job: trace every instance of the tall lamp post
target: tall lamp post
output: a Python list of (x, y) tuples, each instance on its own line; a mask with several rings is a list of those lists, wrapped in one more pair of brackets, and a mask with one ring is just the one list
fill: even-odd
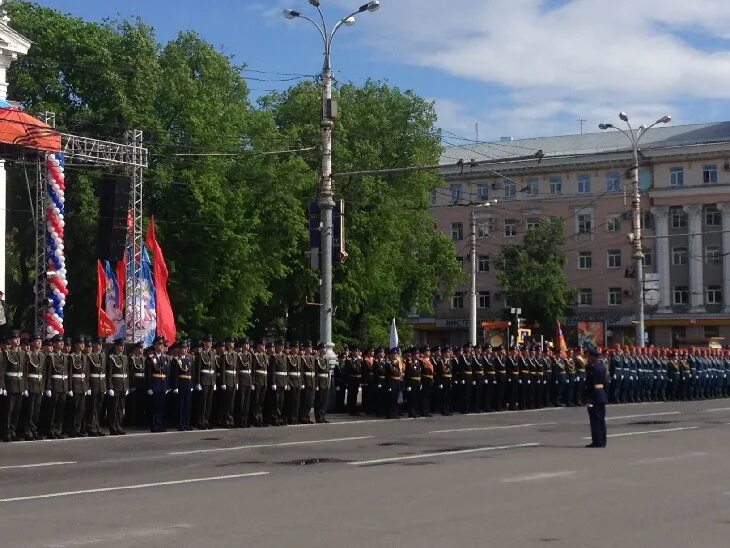
[(352, 26), (355, 22), (355, 14), (378, 11), (381, 3), (377, 0), (372, 0), (360, 6), (357, 10), (337, 21), (330, 31), (318, 0), (309, 0), (310, 4), (316, 9), (319, 15), (319, 22), (293, 9), (284, 9), (283, 14), (286, 19), (303, 19), (311, 23), (318, 31), (323, 41), (324, 51), (324, 61), (322, 73), (322, 114), (321, 127), (322, 145), (321, 178), (318, 201), (320, 212), (321, 246), (320, 265), (322, 279), (320, 289), (320, 338), (326, 347), (326, 359), (332, 365), (336, 360), (332, 338), (332, 324), (333, 304), (332, 300), (333, 234), (333, 210), (335, 206), (332, 185), (332, 132), (337, 111), (332, 99), (332, 79), (331, 52), (333, 40), (337, 32), (343, 25)]
[(628, 131), (609, 123), (602, 123), (598, 126), (600, 130), (614, 129), (619, 131), (627, 137), (632, 145), (633, 157), (634, 162), (632, 168), (632, 232), (629, 237), (633, 247), (632, 257), (634, 261), (635, 291), (636, 336), (636, 341), (639, 347), (645, 347), (644, 291), (643, 270), (643, 260), (644, 256), (642, 247), (641, 224), (641, 199), (639, 181), (639, 146), (641, 138), (653, 127), (659, 124), (665, 124), (671, 122), (671, 116), (667, 115), (660, 118), (649, 126), (641, 125), (634, 131), (625, 112), (621, 112), (618, 117), (628, 126)]
[(476, 286), (477, 264), (477, 258), (476, 254), (477, 248), (477, 224), (476, 209), (482, 207), (488, 207), (498, 202), (494, 199), (489, 201), (475, 205), (471, 208), (470, 225), (470, 254), (471, 264), (469, 312), (469, 339), (471, 347), (477, 345), (477, 297)]

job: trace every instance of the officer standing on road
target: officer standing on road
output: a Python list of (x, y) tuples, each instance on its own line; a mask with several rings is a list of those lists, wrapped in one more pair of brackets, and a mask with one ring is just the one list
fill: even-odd
[(434, 363), (430, 355), (430, 350), (428, 346), (421, 347), (420, 355), (421, 369), (421, 394), (420, 411), (423, 416), (427, 417), (431, 417), (431, 399), (434, 383), (435, 368)]
[(26, 387), (26, 355), (20, 348), (20, 331), (11, 331), (8, 338), (9, 346), (3, 353), (4, 371), (3, 388), (7, 398), (7, 411), (5, 437), (6, 442), (14, 441), (18, 439), (16, 434), (22, 405), (22, 398), (29, 396)]
[(351, 350), (351, 355), (345, 360), (344, 365), (343, 372), (347, 391), (346, 398), (347, 411), (349, 415), (354, 416), (358, 415), (357, 408), (357, 399), (360, 389), (362, 381), (362, 360), (358, 346), (353, 346)]
[(197, 427), (202, 430), (212, 428), (210, 420), (213, 404), (213, 393), (216, 387), (215, 364), (215, 354), (212, 349), (213, 341), (212, 335), (208, 335), (204, 338), (202, 347), (196, 356), (194, 372), (195, 388), (199, 394)]
[(225, 348), (222, 355), (218, 362), (220, 397), (220, 413), (219, 422), (220, 426), (227, 428), (232, 428), (235, 426), (234, 415), (236, 392), (238, 356), (234, 349), (235, 341), (234, 337), (228, 337), (225, 342)]
[(110, 435), (123, 435), (127, 433), (122, 428), (122, 422), (125, 411), (125, 397), (129, 393), (130, 387), (128, 358), (124, 354), (124, 338), (119, 338), (114, 341), (113, 351), (109, 355), (107, 360), (108, 402), (107, 414), (109, 423)]
[(285, 424), (283, 416), (283, 410), (285, 398), (285, 393), (288, 387), (288, 374), (287, 359), (284, 353), (284, 341), (278, 338), (273, 351), (269, 356), (269, 410), (267, 422), (271, 425), (276, 426), (281, 426)]
[(151, 432), (162, 432), (166, 431), (164, 419), (165, 401), (165, 395), (170, 391), (169, 386), (169, 379), (170, 365), (169, 358), (164, 352), (166, 342), (164, 337), (159, 336), (154, 339), (154, 350), (147, 356), (146, 364), (149, 386), (148, 393), (153, 399), (153, 407), (151, 427)]
[(257, 343), (256, 351), (253, 358), (252, 383), (252, 413), (253, 425), (261, 428), (264, 424), (264, 418), (263, 418), (265, 399), (267, 391), (268, 363), (268, 356), (265, 351), (266, 343), (262, 340)]
[(302, 388), (300, 397), (299, 424), (312, 424), (310, 416), (314, 406), (316, 378), (315, 364), (316, 358), (313, 354), (311, 341), (306, 341), (304, 351), (301, 360)]
[(101, 431), (100, 423), (103, 410), (104, 396), (107, 391), (107, 382), (106, 357), (101, 351), (102, 345), (105, 339), (98, 337), (92, 341), (91, 351), (85, 355), (86, 363), (89, 379), (89, 388), (90, 392), (87, 398), (86, 407), (86, 431), (88, 436), (102, 436), (106, 435)]
[(587, 447), (596, 448), (606, 447), (607, 433), (605, 415), (606, 404), (608, 403), (607, 387), (609, 380), (608, 371), (602, 357), (601, 349), (591, 346), (588, 350), (588, 365), (586, 369), (586, 400), (590, 422), (592, 441)]
[(131, 401), (131, 410), (129, 423), (138, 426), (144, 426), (147, 422), (147, 382), (145, 370), (145, 365), (144, 348), (143, 343), (140, 341), (134, 344), (128, 357)]
[(173, 389), (178, 396), (178, 431), (189, 431), (193, 429), (190, 425), (192, 391), (193, 393), (193, 379), (192, 375), (194, 365), (193, 360), (189, 353), (189, 349), (190, 345), (189, 341), (185, 340), (173, 345), (173, 356), (171, 361)]
[(70, 390), (70, 385), (68, 363), (68, 357), (63, 350), (64, 343), (61, 335), (55, 335), (53, 339), (53, 351), (46, 356), (46, 381), (45, 390), (46, 396), (50, 399), (47, 423), (47, 437), (53, 439), (60, 439), (65, 437), (62, 431), (67, 394)]
[(299, 343), (291, 344), (290, 351), (286, 357), (287, 361), (288, 384), (287, 386), (285, 406), (286, 410), (285, 422), (290, 425), (297, 424), (299, 415), (302, 383), (301, 367), (302, 365), (302, 357), (300, 354), (300, 347)]
[(23, 422), (24, 426), (24, 436), (26, 440), (31, 440), (40, 439), (39, 424), (41, 407), (45, 385), (45, 354), (41, 349), (42, 343), (42, 339), (38, 334), (33, 338), (32, 347), (26, 354), (27, 368), (27, 386), (28, 396), (26, 399), (26, 405)]
[(247, 339), (241, 341), (241, 349), (238, 353), (238, 384), (237, 395), (238, 401), (236, 407), (237, 414), (236, 425), (242, 428), (246, 428), (250, 427), (249, 416), (251, 406), (252, 386), (252, 364), (254, 358), (250, 348), (251, 342)]
[(70, 434), (71, 437), (82, 437), (84, 434), (82, 429), (85, 412), (85, 399), (88, 392), (89, 392), (88, 365), (85, 354), (82, 351), (84, 344), (84, 337), (78, 336), (73, 339), (73, 351), (69, 357), (69, 366), (71, 381), (71, 386), (68, 395), (72, 400), (73, 419), (71, 423)]
[(329, 423), (325, 415), (329, 397), (330, 381), (330, 376), (329, 365), (326, 360), (325, 353), (326, 347), (323, 343), (319, 343), (318, 348), (319, 353), (315, 360), (316, 379), (315, 398), (315, 419), (317, 423)]

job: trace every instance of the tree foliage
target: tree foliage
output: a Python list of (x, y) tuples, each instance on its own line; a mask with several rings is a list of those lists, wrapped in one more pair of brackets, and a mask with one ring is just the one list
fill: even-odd
[[(145, 174), (144, 215), (156, 215), (160, 240), (169, 263), (171, 299), (181, 330), (195, 337), (205, 333), (260, 336), (286, 332), (290, 337), (317, 338), (319, 309), (307, 304), (318, 300), (318, 275), (309, 268), (307, 203), (316, 196), (319, 165), (317, 149), (296, 154), (260, 154), (264, 151), (311, 148), (319, 144), (320, 86), (310, 81), (252, 103), (241, 68), (193, 32), (182, 32), (168, 44), (158, 45), (153, 29), (139, 20), (90, 23), (26, 1), (12, 0), (6, 4), (14, 28), (34, 42), (28, 57), (13, 64), (9, 73), (10, 95), (32, 112), (54, 111), (59, 130), (101, 138), (122, 139), (126, 129), (141, 128), (150, 152), (150, 167)], [(437, 289), (451, 289), (459, 274), (450, 241), (436, 231), (428, 209), (430, 191), (440, 183), (433, 173), (419, 173), (384, 177), (335, 178), (337, 198), (345, 198), (348, 261), (335, 269), (336, 338), (385, 343), (391, 316), (403, 318), (414, 304), (427, 311)], [(359, 87), (347, 83), (336, 87), (343, 117), (335, 123), (334, 164), (337, 172), (437, 163), (441, 151), (432, 103), (377, 81)], [(95, 326), (95, 260), (99, 191), (103, 169), (73, 165), (68, 170), (66, 249), (72, 295), (67, 302), (67, 323), (73, 329), (91, 333)], [(24, 171), (11, 174), (11, 249), (17, 251), (7, 298), (26, 311), (31, 305), (33, 241)]]
[(522, 242), (504, 245), (496, 262), (498, 270), (497, 279), (502, 291), (510, 301), (521, 308), (523, 316), (537, 323), (549, 333), (556, 320), (564, 315), (570, 306), (574, 297), (574, 291), (568, 286), (564, 269), (566, 257), (562, 249), (565, 243), (565, 233), (562, 219), (557, 218), (548, 220), (541, 220), (536, 227), (527, 231)]

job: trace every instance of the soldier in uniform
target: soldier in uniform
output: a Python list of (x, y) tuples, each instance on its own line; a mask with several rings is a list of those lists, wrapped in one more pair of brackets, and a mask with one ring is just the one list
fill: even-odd
[(269, 345), (262, 340), (257, 345), (253, 360), (252, 397), (252, 413), (253, 425), (261, 428), (264, 424), (264, 418), (263, 418), (265, 399), (267, 391), (268, 363), (268, 356), (264, 347)]
[(569, 350), (567, 359), (566, 360), (566, 375), (567, 379), (566, 392), (566, 405), (569, 407), (573, 407), (576, 403), (576, 395), (575, 391), (576, 387), (576, 369), (573, 350)]
[(69, 357), (70, 389), (68, 396), (71, 401), (72, 418), (69, 430), (70, 437), (84, 437), (83, 424), (85, 412), (85, 399), (90, 390), (89, 386), (88, 369), (88, 365), (84, 351), (84, 337), (78, 336), (73, 339), (73, 350)]
[(302, 389), (300, 398), (299, 421), (300, 424), (312, 424), (310, 416), (314, 406), (315, 396), (316, 374), (315, 368), (316, 366), (316, 358), (313, 354), (311, 341), (306, 341), (301, 361)]
[(370, 415), (374, 415), (373, 404), (375, 389), (374, 362), (375, 360), (373, 347), (368, 347), (362, 361), (362, 408), (364, 413)]
[(457, 350), (457, 367), (454, 371), (454, 378), (458, 384), (458, 388), (456, 392), (457, 404), (458, 409), (464, 414), (468, 413), (470, 409), (472, 386), (472, 372), (471, 357), (469, 353), (469, 345), (465, 345)]
[(217, 356), (216, 362), (218, 373), (218, 381), (220, 408), (219, 423), (222, 427), (231, 428), (235, 427), (234, 415), (236, 392), (238, 355), (234, 350), (235, 340), (232, 336), (225, 340), (225, 348), (221, 349), (220, 346), (216, 349), (221, 351)]
[(128, 356), (130, 387), (130, 395), (131, 413), (128, 413), (130, 418), (128, 423), (137, 426), (143, 426), (147, 424), (147, 403), (148, 399), (147, 392), (148, 388), (145, 367), (144, 347), (142, 341), (134, 343)]
[(91, 350), (85, 354), (86, 368), (89, 380), (89, 391), (86, 401), (86, 432), (88, 436), (105, 436), (101, 430), (100, 423), (103, 409), (104, 397), (107, 391), (107, 379), (106, 356), (100, 351), (104, 340), (99, 337), (92, 340)]
[(23, 426), (23, 432), (25, 440), (34, 440), (46, 437), (40, 435), (39, 428), (41, 406), (45, 389), (45, 354), (41, 349), (42, 343), (42, 339), (38, 334), (33, 338), (32, 346), (25, 356), (27, 364), (26, 384), (28, 395), (25, 399), (25, 405), (22, 422)]
[(124, 338), (114, 339), (113, 350), (109, 355), (107, 361), (107, 378), (108, 392), (107, 390), (108, 404), (107, 415), (109, 422), (110, 435), (122, 435), (126, 434), (122, 427), (122, 423), (125, 412), (125, 399), (130, 390), (129, 365), (129, 360), (124, 354)]
[(385, 410), (387, 419), (400, 418), (400, 413), (398, 405), (399, 394), (401, 378), (401, 372), (400, 365), (397, 358), (397, 350), (393, 348), (389, 350), (385, 364), (386, 384), (385, 382), (386, 400), (387, 404)]
[(476, 413), (482, 413), (484, 404), (483, 399), (484, 395), (485, 365), (480, 346), (475, 346), (470, 349), (472, 356), (471, 362), (472, 366), (472, 377), (471, 412)]
[(586, 378), (586, 361), (583, 355), (582, 349), (578, 348), (574, 353), (574, 360), (576, 368), (576, 404), (581, 407), (584, 403), (584, 393)]
[(511, 391), (511, 377), (508, 372), (506, 357), (503, 350), (500, 346), (494, 353), (494, 368), (496, 372), (496, 381), (493, 389), (494, 399), (493, 409), (500, 412), (505, 410), (505, 405), (508, 409), (510, 404), (506, 404), (506, 397)]
[(50, 399), (49, 408), (47, 437), (53, 439), (60, 439), (64, 437), (63, 430), (63, 424), (67, 393), (71, 390), (70, 386), (68, 356), (63, 351), (64, 345), (62, 335), (56, 335), (53, 339), (53, 351), (46, 356), (45, 390), (46, 396)]
[(189, 352), (190, 346), (190, 341), (184, 340), (172, 346), (173, 354), (171, 359), (172, 379), (173, 392), (178, 395), (178, 431), (188, 431), (193, 430), (190, 423), (191, 413), (191, 407), (193, 387), (193, 380), (194, 362), (192, 357)]
[(169, 357), (163, 352), (166, 344), (164, 337), (159, 336), (154, 339), (153, 350), (146, 358), (146, 370), (148, 378), (148, 395), (152, 396), (152, 410), (151, 432), (166, 432), (164, 417), (165, 405), (165, 396), (170, 390), (169, 385), (170, 363)]
[(681, 363), (676, 351), (673, 350), (669, 352), (668, 367), (668, 396), (670, 400), (675, 401), (679, 399), (680, 378), (681, 372)]
[(286, 423), (292, 425), (298, 423), (298, 417), (300, 408), (300, 404), (302, 384), (301, 371), (302, 357), (300, 353), (299, 343), (291, 344), (290, 351), (286, 357), (287, 363), (288, 382), (285, 394), (286, 394), (285, 409), (286, 407)]
[(350, 355), (345, 359), (343, 371), (345, 383), (347, 391), (346, 399), (347, 407), (347, 412), (352, 416), (358, 416), (357, 405), (357, 398), (360, 388), (362, 380), (362, 360), (359, 348), (355, 346), (352, 347)]
[(420, 351), (421, 381), (420, 393), (421, 395), (421, 404), (420, 411), (423, 416), (427, 417), (431, 417), (431, 402), (435, 373), (435, 366), (430, 354), (430, 350), (428, 346), (423, 346)]
[(480, 408), (482, 412), (490, 412), (495, 410), (497, 386), (497, 375), (495, 357), (490, 346), (484, 346), (482, 349), (482, 357), (484, 373), (484, 378), (482, 396), (482, 400)]
[(212, 335), (207, 335), (202, 342), (202, 347), (196, 356), (194, 371), (194, 378), (196, 390), (199, 394), (197, 427), (202, 430), (212, 428), (210, 421), (213, 404), (213, 394), (216, 389), (216, 358), (215, 353), (212, 348), (213, 343), (213, 339)]
[(344, 346), (340, 355), (336, 363), (333, 372), (333, 380), (335, 387), (335, 411), (342, 414), (345, 410), (346, 388), (345, 369), (346, 363), (350, 358), (350, 352), (348, 346)]
[(410, 348), (405, 365), (404, 376), (405, 393), (408, 415), (411, 419), (419, 416), (421, 377), (421, 366), (419, 358), (414, 348)]
[(17, 441), (17, 431), (21, 410), (23, 397), (28, 397), (27, 385), (26, 354), (20, 350), (20, 333), (16, 331), (11, 331), (8, 336), (8, 348), (2, 352), (4, 368), (3, 380), (4, 384), (3, 389), (7, 399), (7, 410), (5, 436), (5, 442)]
[(315, 360), (316, 381), (315, 394), (315, 419), (317, 423), (329, 423), (325, 416), (329, 397), (330, 381), (330, 376), (329, 365), (325, 357), (326, 346), (322, 343), (318, 344), (318, 354)]
[(586, 370), (586, 392), (585, 396), (587, 402), (590, 421), (592, 441), (587, 447), (596, 448), (606, 447), (607, 436), (605, 416), (605, 407), (608, 402), (608, 398), (606, 388), (609, 380), (608, 371), (601, 357), (602, 353), (597, 347), (589, 347), (588, 351), (589, 359), (588, 366)]
[(443, 416), (447, 416), (451, 415), (452, 390), (453, 384), (457, 380), (453, 378), (454, 370), (457, 366), (457, 360), (449, 346), (444, 346), (441, 353), (441, 359), (437, 362), (436, 379), (437, 385), (439, 392), (440, 410)]
[(251, 343), (248, 339), (241, 340), (241, 349), (238, 353), (238, 375), (237, 404), (236, 408), (237, 412), (236, 426), (243, 428), (247, 428), (250, 426), (249, 417), (251, 407), (252, 385), (252, 369), (254, 357), (250, 347)]
[(386, 396), (387, 392), (386, 383), (386, 362), (384, 348), (378, 348), (376, 359), (374, 361), (374, 374), (376, 386), (375, 399), (375, 414), (379, 417), (384, 417), (387, 405)]
[(280, 426), (284, 425), (283, 412), (285, 397), (285, 393), (288, 386), (288, 371), (286, 355), (284, 353), (284, 340), (278, 339), (273, 349), (270, 349), (268, 370), (269, 374), (269, 398), (268, 415), (267, 424), (275, 426)]

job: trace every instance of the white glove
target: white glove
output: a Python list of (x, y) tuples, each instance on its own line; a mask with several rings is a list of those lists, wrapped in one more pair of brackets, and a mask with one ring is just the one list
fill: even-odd
[(24, 390), (22, 394), (23, 397), (28, 397), (29, 393), (28, 394), (28, 390)]
[(177, 388), (176, 387), (173, 391), (174, 394), (178, 394), (179, 392)]
[(256, 387), (253, 385), (251, 385), (251, 390), (254, 391), (255, 391)]
[(475, 386), (476, 385), (476, 381), (472, 381), (472, 385)]
[(91, 395), (91, 391), (90, 389), (86, 391), (86, 396), (90, 396)]
[(410, 386), (406, 388), (407, 392), (411, 392), (412, 390), (412, 389)]
[(127, 390), (125, 393), (125, 396), (128, 396), (129, 395), (131, 390)]
[(196, 385), (196, 390), (198, 391), (202, 391), (202, 386), (199, 384)]
[(462, 380), (461, 383), (463, 385), (465, 385), (465, 380)]
[(392, 389), (390, 388), (388, 388), (388, 392), (392, 392)]
[(239, 386), (237, 383), (235, 386), (235, 390), (237, 391), (239, 390)]
[(381, 383), (380, 385), (379, 383), (377, 386), (378, 389), (381, 389), (382, 387)]
[(316, 386), (315, 391), (319, 391), (319, 387), (317, 387)]
[(519, 384), (522, 384), (522, 380), (520, 378), (518, 381)]
[(226, 389), (227, 391), (227, 386), (225, 385), (221, 385), (221, 390), (225, 391)]
[(286, 385), (284, 389), (285, 391), (289, 391), (290, 390), (290, 386), (288, 385)]
[(439, 389), (443, 389), (443, 384), (440, 384), (439, 387)]
[(556, 386), (558, 384), (560, 383), (557, 381), (555, 381)]
[(213, 391), (216, 391), (217, 390), (217, 386), (214, 384), (212, 388)]
[(190, 391), (191, 392), (193, 392), (193, 388), (191, 386)]
[(115, 390), (112, 389), (108, 390), (107, 395), (110, 397), (114, 397), (115, 395), (114, 391)]
[(148, 389), (147, 393), (148, 395), (152, 395), (153, 393), (152, 389)]
[(52, 394), (51, 390), (46, 390), (45, 393), (46, 397), (51, 397), (52, 395)]
[(276, 385), (272, 385), (272, 387), (271, 387), (273, 391), (276, 391), (277, 390), (277, 386)]
[(532, 382), (529, 380), (527, 380), (527, 384), (530, 384)]
[(73, 391), (68, 391), (67, 396), (69, 397), (73, 397), (74, 395)]

